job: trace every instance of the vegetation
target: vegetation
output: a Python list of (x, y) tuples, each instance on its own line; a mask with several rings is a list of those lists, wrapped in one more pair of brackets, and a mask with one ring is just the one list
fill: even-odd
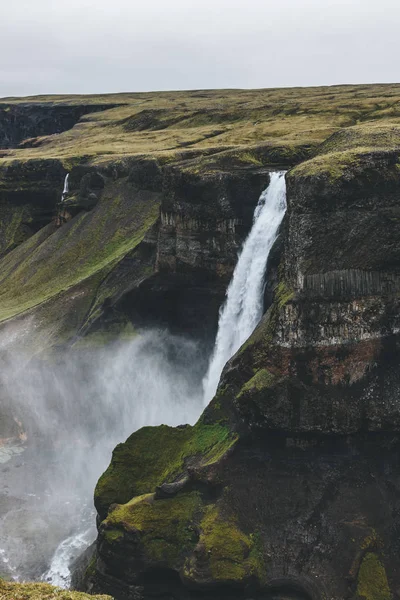
[(111, 596), (101, 595), (91, 595), (83, 593), (60, 589), (45, 583), (13, 583), (4, 581), (0, 577), (0, 600), (90, 600), (111, 600)]
[(103, 279), (111, 268), (128, 252), (134, 249), (142, 240), (146, 232), (158, 217), (159, 207), (157, 199), (146, 198), (146, 202), (138, 197), (134, 200), (118, 195), (112, 195), (115, 190), (111, 189), (108, 196), (104, 196), (96, 211), (82, 213), (59, 229), (55, 231), (53, 225), (49, 225), (0, 260), (0, 320), (12, 317), (52, 298), (58, 294), (97, 274)]
[(263, 391), (271, 386), (275, 380), (275, 376), (266, 369), (264, 368), (258, 370), (252, 378), (244, 384), (238, 396), (242, 396), (245, 392), (252, 391), (250, 392), (256, 391), (258, 392)]
[(368, 123), (340, 130), (325, 141), (318, 149), (318, 156), (299, 165), (291, 173), (301, 177), (308, 176), (326, 175), (332, 183), (350, 169), (362, 165), (366, 158), (374, 152), (389, 153), (395, 151), (400, 152), (400, 121), (394, 121), (387, 123)]
[(99, 480), (95, 492), (95, 504), (100, 515), (104, 518), (111, 503), (125, 504), (134, 497), (153, 492), (157, 486), (165, 482), (173, 481), (176, 476), (181, 473), (189, 462), (204, 465), (214, 463), (236, 443), (236, 434), (231, 433), (228, 427), (220, 424), (206, 425), (201, 420), (194, 426), (187, 426), (179, 428), (174, 428), (163, 425), (156, 427), (145, 427), (136, 432), (123, 444), (119, 444), (114, 450), (111, 462), (108, 468)]
[[(175, 497), (164, 499), (155, 499), (155, 494), (146, 494), (134, 498), (126, 504), (113, 507), (100, 529), (100, 536), (110, 544), (127, 543), (123, 539), (124, 534), (137, 536), (147, 561), (161, 567), (179, 570), (182, 564), (184, 577), (188, 579), (197, 578), (197, 563), (199, 551), (193, 552), (197, 547), (208, 563), (205, 578), (211, 577), (213, 582), (242, 582), (251, 577), (263, 578), (264, 563), (257, 536), (244, 534), (232, 517), (223, 516), (217, 504), (205, 504), (199, 491), (179, 492)], [(201, 558), (202, 570), (204, 570), (203, 558)]]
[[(258, 550), (257, 539), (253, 536), (244, 534), (233, 519), (221, 514), (217, 505), (211, 505), (206, 508), (205, 513), (200, 525), (201, 533), (199, 543), (204, 546), (208, 558), (211, 575), (214, 582), (225, 583), (243, 582), (251, 576), (255, 575), (261, 578), (264, 570), (262, 555)], [(191, 561), (185, 565), (186, 576), (190, 575)]]
[(246, 146), (246, 154), (251, 146), (282, 147), (292, 154), (297, 146), (311, 145), (315, 147), (341, 128), (366, 123), (378, 124), (390, 122), (398, 125), (400, 117), (400, 85), (344, 86), (251, 90), (216, 90), (80, 96), (42, 96), (20, 99), (4, 99), (2, 103), (17, 104), (21, 101), (60, 104), (120, 104), (115, 108), (84, 116), (76, 127), (59, 135), (45, 137), (36, 141), (34, 148), (26, 148), (7, 151), (3, 161), (40, 157), (52, 158), (60, 156), (66, 163), (79, 157), (96, 161), (136, 154), (158, 153), (162, 155), (184, 155), (196, 149), (203, 151), (219, 151)]
[[(102, 523), (102, 532), (107, 541), (118, 541), (118, 535), (122, 535), (120, 528), (126, 531), (136, 531), (140, 533), (140, 539), (148, 560), (154, 562), (162, 562), (165, 567), (174, 568), (186, 553), (193, 549), (197, 541), (197, 537), (192, 524), (196, 519), (196, 514), (201, 510), (201, 498), (198, 492), (180, 493), (174, 498), (154, 500), (154, 494), (149, 494), (140, 496), (123, 505), (117, 507), (111, 511), (107, 519)], [(116, 527), (119, 529), (109, 529), (109, 527)]]
[(385, 568), (376, 553), (370, 552), (365, 555), (365, 556), (361, 564), (358, 576), (357, 595), (360, 598), (364, 598), (367, 600), (391, 600), (392, 596), (389, 587)]
[[(56, 105), (110, 105), (109, 109), (84, 115), (76, 126), (60, 134), (42, 137), (15, 149), (2, 150), (0, 160), (0, 196), (7, 199), (10, 192), (40, 194), (44, 189), (50, 201), (56, 185), (61, 185), (65, 172), (83, 165), (87, 168), (102, 165), (111, 174), (125, 169), (130, 159), (150, 156), (164, 166), (179, 162), (181, 168), (200, 174), (222, 169), (253, 169), (274, 165), (297, 166), (292, 173), (297, 176), (324, 174), (333, 181), (342, 176), (351, 165), (357, 165), (373, 148), (388, 152), (400, 147), (400, 85), (371, 85), (257, 90), (220, 90), (77, 96), (43, 96), (23, 99), (11, 98), (2, 100), (3, 110), (23, 102)], [(27, 228), (32, 218), (31, 208), (21, 204), (17, 211), (9, 200), (2, 207), (0, 231), (4, 242), (0, 252), (14, 250), (0, 260), (0, 322), (52, 301), (60, 309), (59, 296), (79, 297), (72, 291), (79, 287), (82, 314), (87, 325), (100, 314), (102, 303), (111, 290), (102, 284), (118, 262), (129, 252), (136, 248), (158, 215), (158, 199), (133, 199), (132, 185), (119, 176), (104, 192), (99, 204), (92, 212), (75, 217), (68, 225), (56, 231), (49, 226), (30, 238)]]

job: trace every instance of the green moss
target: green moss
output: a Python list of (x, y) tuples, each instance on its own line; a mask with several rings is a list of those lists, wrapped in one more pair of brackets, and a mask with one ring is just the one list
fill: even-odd
[(361, 166), (365, 158), (374, 152), (390, 152), (400, 150), (400, 126), (396, 123), (373, 123), (369, 122), (353, 127), (347, 127), (336, 132), (323, 143), (318, 150), (318, 155), (312, 159), (300, 164), (292, 170), (292, 174), (301, 177), (326, 176), (332, 184), (346, 173)]
[(269, 388), (273, 384), (275, 380), (275, 376), (266, 369), (263, 368), (258, 370), (254, 376), (248, 381), (244, 384), (241, 390), (237, 396), (240, 397), (247, 392), (253, 392), (255, 391), (260, 392), (265, 390)]
[(111, 596), (99, 595), (93, 595), (61, 589), (45, 583), (16, 583), (6, 582), (0, 578), (0, 596), (1, 600), (111, 600)]
[[(137, 246), (143, 239), (146, 232), (158, 218), (159, 210), (158, 197), (154, 196), (149, 199), (132, 201), (132, 189), (123, 182), (106, 191), (99, 205), (92, 212), (79, 215), (62, 227), (55, 231), (49, 225), (47, 231), (42, 230), (6, 256), (0, 262), (0, 321), (25, 311), (46, 301), (96, 274), (110, 269), (125, 255)], [(121, 205), (121, 193), (120, 186), (124, 191), (123, 201)]]
[[(247, 535), (241, 531), (233, 518), (223, 517), (215, 504), (207, 507), (200, 525), (201, 532), (199, 544), (204, 547), (211, 576), (214, 582), (225, 582), (234, 583), (241, 582), (252, 576), (262, 577), (264, 570), (263, 560), (258, 548), (255, 536)], [(187, 560), (184, 568), (185, 576), (190, 578), (195, 566), (196, 557), (192, 557)]]
[(263, 163), (255, 155), (250, 152), (246, 151), (248, 152), (239, 153), (238, 156), (239, 160), (244, 163), (253, 165), (258, 167), (262, 167)]
[(98, 511), (104, 518), (111, 503), (124, 504), (134, 497), (146, 493), (154, 491), (155, 487), (164, 482), (173, 481), (175, 477), (183, 471), (186, 463), (190, 460), (200, 464), (210, 464), (218, 460), (236, 443), (237, 436), (231, 433), (228, 427), (220, 424), (207, 425), (200, 421), (194, 426), (186, 426), (182, 428), (174, 428), (163, 425), (156, 427), (146, 427), (136, 432), (123, 444), (118, 445), (114, 450), (111, 464), (99, 480), (95, 492), (95, 503)]
[(108, 543), (111, 544), (117, 543), (123, 539), (123, 532), (116, 529), (106, 529), (103, 534)]
[(285, 280), (280, 280), (275, 291), (276, 299), (278, 303), (279, 308), (281, 308), (293, 299), (294, 295), (294, 291), (289, 286)]
[(22, 243), (30, 236), (29, 225), (32, 221), (32, 209), (26, 205), (0, 204), (0, 256), (9, 252)]
[[(174, 568), (182, 557), (195, 547), (197, 539), (193, 525), (202, 506), (199, 492), (180, 493), (173, 498), (167, 499), (154, 500), (154, 494), (149, 494), (140, 496), (123, 505), (118, 506), (112, 511), (104, 522), (102, 528), (117, 527), (127, 531), (135, 531), (139, 533), (142, 546), (148, 560), (158, 563), (162, 562), (167, 567)], [(104, 528), (104, 535), (108, 542), (109, 530)]]
[(392, 595), (390, 591), (385, 568), (376, 553), (370, 552), (365, 555), (365, 556), (361, 564), (358, 575), (357, 595), (368, 600), (392, 600)]
[(372, 529), (370, 534), (364, 538), (361, 545), (361, 549), (364, 550), (373, 550), (380, 547), (382, 543), (375, 529)]
[(328, 154), (323, 154), (296, 166), (291, 172), (294, 175), (302, 177), (314, 177), (324, 175), (329, 179), (331, 184), (342, 177), (346, 171), (360, 163), (361, 154), (370, 152), (370, 149), (358, 148), (353, 150), (333, 152)]
[(96, 553), (95, 551), (86, 569), (85, 574), (85, 578), (90, 578), (94, 576), (96, 571), (96, 566), (97, 560)]

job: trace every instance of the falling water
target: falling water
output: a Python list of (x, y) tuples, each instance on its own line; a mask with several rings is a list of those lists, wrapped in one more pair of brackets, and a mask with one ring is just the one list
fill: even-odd
[(65, 178), (64, 182), (64, 186), (61, 198), (61, 202), (64, 202), (69, 192), (69, 182), (68, 184), (69, 177), (69, 173), (68, 173)]
[(204, 401), (206, 405), (215, 394), (223, 367), (252, 333), (261, 318), (263, 310), (263, 293), (265, 272), (268, 256), (277, 235), (278, 230), (286, 210), (286, 189), (284, 172), (273, 172), (269, 186), (261, 195), (254, 213), (253, 226), (244, 244), (228, 289), (226, 301), (220, 312), (217, 337), (207, 373), (203, 381)]

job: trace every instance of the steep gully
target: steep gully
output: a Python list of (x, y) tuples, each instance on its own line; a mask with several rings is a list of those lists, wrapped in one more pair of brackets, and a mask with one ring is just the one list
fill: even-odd
[[(69, 564), (94, 537), (94, 516), (90, 507), (90, 497), (97, 477), (106, 464), (110, 450), (134, 428), (162, 422), (174, 425), (184, 422), (194, 423), (203, 407), (214, 394), (222, 370), (225, 364), (252, 332), (262, 315), (264, 279), (267, 260), (285, 211), (285, 178), (283, 173), (272, 173), (270, 186), (261, 196), (254, 213), (253, 226), (240, 254), (228, 292), (226, 301), (221, 310), (215, 347), (204, 377), (206, 364), (195, 343), (155, 332), (150, 332), (113, 352), (98, 353), (96, 359), (89, 365), (77, 365), (74, 359), (61, 376), (56, 368), (53, 373), (45, 375), (41, 370), (27, 373), (26, 387), (21, 381), (20, 395), (27, 400), (28, 377), (38, 380), (37, 395), (42, 397), (39, 412), (42, 428), (49, 417), (56, 421), (52, 426), (62, 430), (67, 423), (67, 435), (57, 443), (58, 460), (49, 471), (52, 481), (50, 489), (44, 489), (45, 503), (55, 506), (52, 500), (64, 495), (69, 525), (57, 534), (64, 538), (55, 551), (50, 566), (41, 577), (55, 584), (67, 587), (70, 583)], [(17, 542), (7, 546), (7, 540), (2, 539), (2, 554), (7, 557), (9, 570), (23, 578), (39, 576), (37, 564), (21, 571), (25, 558), (20, 545), (25, 543), (24, 532), (9, 531)], [(74, 433), (79, 447), (73, 450), (73, 460), (69, 457), (60, 475), (58, 471), (62, 458), (71, 453), (70, 436), (73, 430), (77, 410), (81, 416), (82, 430)], [(96, 398), (96, 416), (89, 417), (88, 408), (85, 404), (90, 397)], [(65, 487), (73, 479), (76, 485), (76, 494), (65, 494)], [(71, 375), (80, 387), (77, 406), (75, 400), (77, 389), (71, 390)], [(59, 393), (56, 400), (48, 393), (56, 386)], [(92, 471), (89, 475), (80, 463), (89, 464)], [(69, 184), (66, 177), (62, 198), (63, 201)], [(109, 365), (100, 376), (103, 361)], [(44, 555), (40, 563), (44, 565), (49, 558)], [(30, 397), (29, 405), (38, 405), (38, 397), (34, 403)], [(32, 502), (42, 501), (37, 493)], [(122, 426), (119, 417), (121, 413), (125, 415)], [(65, 480), (61, 488), (59, 478)], [(60, 414), (55, 414), (55, 403)], [(132, 396), (136, 401), (131, 405)]]

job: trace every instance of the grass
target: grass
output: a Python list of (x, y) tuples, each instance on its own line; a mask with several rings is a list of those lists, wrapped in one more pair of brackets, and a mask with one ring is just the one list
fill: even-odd
[(218, 151), (261, 144), (273, 147), (295, 148), (308, 143), (315, 147), (341, 128), (364, 123), (378, 123), (389, 122), (397, 125), (400, 121), (400, 84), (248, 90), (216, 90), (80, 96), (43, 96), (1, 100), (1, 104), (28, 102), (63, 104), (110, 104), (121, 103), (118, 107), (84, 116), (74, 128), (59, 135), (44, 137), (37, 148), (9, 150), (3, 160), (36, 158), (62, 158), (67, 162), (78, 156), (89, 158), (94, 161), (135, 154), (183, 155), (192, 149)]
[(345, 172), (354, 167), (361, 166), (371, 153), (389, 153), (395, 151), (400, 152), (400, 122), (383, 122), (370, 122), (340, 130), (333, 135), (320, 146), (317, 156), (296, 166), (291, 174), (302, 177), (325, 175), (332, 182), (342, 177)]
[[(233, 517), (222, 515), (218, 503), (205, 503), (200, 491), (193, 490), (179, 493), (175, 496), (167, 499), (156, 499), (154, 494), (143, 494), (122, 505), (115, 505), (101, 525), (98, 535), (110, 545), (126, 544), (126, 540), (134, 536), (136, 544), (140, 539), (140, 553), (144, 552), (147, 561), (161, 567), (179, 570), (183, 564), (183, 574), (186, 580), (198, 579), (199, 572), (197, 561), (201, 562), (202, 576), (211, 576), (213, 582), (224, 583), (242, 583), (250, 578), (255, 577), (261, 580), (265, 571), (263, 552), (256, 534), (246, 534), (241, 530)], [(206, 569), (204, 562), (206, 558), (207, 564)], [(198, 552), (193, 552), (196, 547)]]
[(275, 380), (275, 376), (268, 371), (268, 370), (264, 368), (258, 370), (252, 378), (244, 384), (238, 396), (241, 397), (244, 393), (257, 391), (258, 392), (264, 391), (271, 387)]
[(4, 581), (0, 577), (0, 600), (111, 600), (111, 596), (101, 595), (91, 595), (79, 592), (74, 592), (67, 590), (60, 589), (45, 583), (13, 583)]
[(158, 218), (159, 210), (158, 202), (152, 197), (136, 197), (133, 201), (129, 194), (124, 197), (118, 194), (118, 186), (102, 198), (101, 203), (94, 212), (80, 214), (61, 228), (55, 231), (52, 225), (40, 231), (0, 261), (0, 321), (14, 316), (47, 301), (60, 293), (97, 274), (103, 278), (116, 262), (139, 244), (149, 228)]

